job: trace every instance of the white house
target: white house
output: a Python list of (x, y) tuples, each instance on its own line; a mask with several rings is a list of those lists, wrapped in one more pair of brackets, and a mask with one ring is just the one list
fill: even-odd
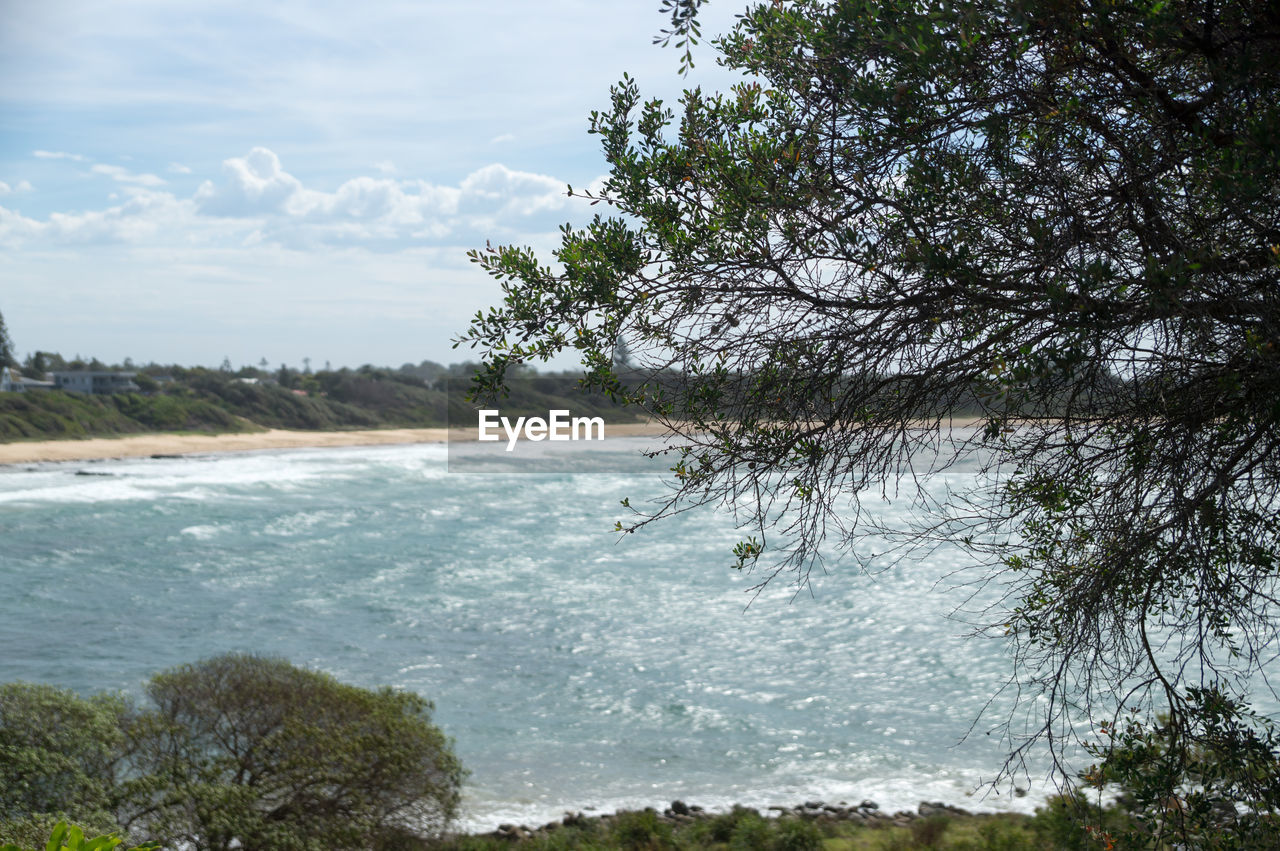
[(73, 371), (52, 373), (55, 387), (64, 391), (97, 394), (139, 391), (139, 386), (132, 381), (136, 372)]

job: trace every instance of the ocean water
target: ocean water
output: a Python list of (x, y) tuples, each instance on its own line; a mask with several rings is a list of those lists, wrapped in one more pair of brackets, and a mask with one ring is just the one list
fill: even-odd
[[(948, 548), (869, 572), (836, 560), (801, 593), (783, 577), (756, 594), (761, 575), (733, 571), (731, 549), (740, 536), (724, 511), (694, 511), (621, 538), (611, 531), (626, 496), (635, 504), (663, 493), (662, 463), (641, 457), (641, 439), (610, 442), (613, 474), (463, 475), (448, 472), (443, 445), (308, 450), (0, 468), (0, 681), (38, 680), (76, 689), (140, 691), (147, 676), (166, 667), (231, 650), (276, 654), (363, 686), (392, 685), (427, 695), (469, 771), (463, 825), (478, 830), (504, 822), (542, 823), (569, 811), (664, 805), (675, 798), (713, 808), (872, 799), (893, 810), (937, 799), (973, 809), (1029, 811), (1051, 791), (1041, 768), (1032, 770), (1025, 797), (986, 787), (1003, 761), (1005, 746), (987, 731), (1007, 716), (1009, 660), (999, 641), (965, 639), (968, 627), (949, 616), (964, 594), (938, 580), (965, 565), (963, 552)], [(950, 470), (936, 485), (963, 485), (967, 470)], [(883, 503), (886, 518), (903, 508)]]

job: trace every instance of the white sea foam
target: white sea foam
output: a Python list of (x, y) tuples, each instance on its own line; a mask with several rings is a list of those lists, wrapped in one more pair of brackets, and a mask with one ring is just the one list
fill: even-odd
[(216, 525), (196, 525), (183, 528), (179, 533), (183, 535), (187, 535), (200, 540), (209, 540), (226, 531), (228, 527)]

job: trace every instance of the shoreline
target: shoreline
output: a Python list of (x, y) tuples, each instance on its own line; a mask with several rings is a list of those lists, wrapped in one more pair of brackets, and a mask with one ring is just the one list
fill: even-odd
[[(1038, 816), (1040, 808), (1034, 813), (1022, 812), (976, 811), (940, 801), (921, 800), (916, 806), (891, 810), (867, 798), (856, 804), (845, 801), (831, 803), (818, 799), (791, 806), (773, 805), (762, 807), (733, 804), (726, 808), (706, 808), (677, 799), (665, 807), (626, 808), (604, 813), (571, 809), (543, 824), (504, 822), (489, 828), (455, 828), (447, 833), (449, 840), (494, 840), (503, 846), (547, 839), (551, 835), (567, 829), (608, 841), (609, 833), (615, 824), (630, 821), (634, 827), (645, 825), (644, 816), (651, 818), (647, 830), (656, 835), (655, 823), (665, 825), (668, 832), (720, 822), (724, 831), (744, 817), (756, 817), (768, 820), (807, 822), (820, 828), (824, 836), (850, 836), (864, 830), (883, 831), (898, 829), (912, 830), (916, 822), (924, 820), (977, 823), (1000, 821), (1007, 825), (1026, 825)], [(623, 847), (615, 841), (602, 847)], [(446, 841), (445, 848), (456, 847)]]
[[(69, 438), (0, 443), (0, 467), (20, 464), (101, 460), (294, 449), (446, 443), (451, 439), (474, 439), (477, 428), (430, 427), (426, 428), (395, 428), (340, 431), (268, 429), (263, 431), (207, 434), (155, 432), (107, 437)], [(660, 422), (608, 423), (606, 437), (660, 437), (670, 433)], [(981, 423), (980, 418), (953, 418), (946, 423), (946, 429), (971, 428)]]
[[(270, 429), (260, 432), (205, 434), (146, 433), (111, 437), (74, 438), (0, 443), (0, 466), (36, 463), (109, 460), (113, 459), (294, 449), (446, 443), (452, 435), (457, 440), (460, 430), (441, 427), (332, 431), (313, 431)], [(607, 437), (661, 436), (667, 432), (659, 423), (612, 423), (607, 426)], [(474, 434), (477, 429), (464, 429), (463, 434)]]

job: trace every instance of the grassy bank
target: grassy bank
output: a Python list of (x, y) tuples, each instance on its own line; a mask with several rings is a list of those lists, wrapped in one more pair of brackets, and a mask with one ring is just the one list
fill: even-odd
[(75, 394), (58, 391), (39, 391), (24, 393), (0, 393), (0, 442), (28, 439), (39, 440), (163, 432), (195, 432), (218, 433), (256, 431), (262, 429), (223, 407), (203, 398), (177, 395), (146, 396), (135, 393), (104, 395)]
[(910, 849), (941, 849), (945, 851), (1030, 851), (1034, 849), (1157, 848), (1161, 846), (1124, 841), (1135, 825), (1119, 811), (1090, 809), (1082, 814), (1093, 830), (1085, 829), (1062, 799), (1056, 799), (1034, 816), (1015, 814), (976, 814), (938, 804), (922, 803), (915, 812), (886, 813), (869, 801), (856, 806), (817, 804), (799, 806), (765, 817), (751, 808), (736, 808), (729, 813), (711, 814), (676, 802), (662, 814), (652, 809), (592, 817), (568, 813), (564, 819), (535, 829), (507, 824), (491, 834), (462, 836), (420, 847), (437, 851), (497, 851), (518, 846), (523, 851), (691, 851), (696, 848), (717, 851), (906, 851)]
[[(406, 371), (373, 369), (326, 371), (279, 380), (267, 377), (235, 375), (215, 370), (172, 368), (163, 385), (143, 372), (136, 379), (143, 392), (91, 395), (39, 389), (23, 393), (0, 393), (0, 442), (96, 437), (169, 432), (226, 433), (273, 429), (324, 431), (444, 427), (451, 422), (475, 423), (474, 407), (463, 398), (469, 383), (459, 376), (441, 376), (430, 380)], [(512, 383), (510, 395), (498, 402), (504, 413), (542, 415), (553, 409), (569, 409), (579, 416), (602, 416), (612, 423), (636, 422), (638, 416), (598, 394), (581, 394), (576, 374), (534, 375)]]

